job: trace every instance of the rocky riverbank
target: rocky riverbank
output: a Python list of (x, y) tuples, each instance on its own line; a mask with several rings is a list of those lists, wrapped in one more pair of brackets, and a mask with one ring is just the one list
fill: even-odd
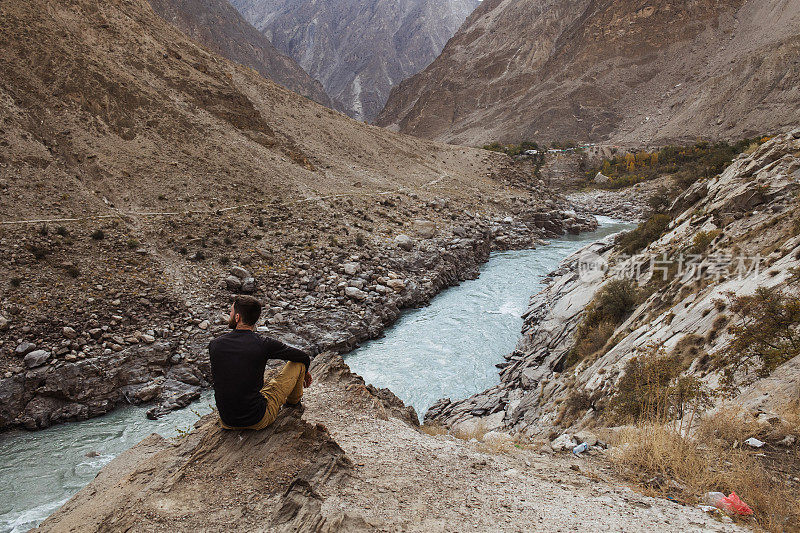
[[(505, 429), (521, 435), (546, 438), (598, 424), (624, 373), (625, 364), (633, 357), (658, 347), (683, 359), (687, 373), (712, 390), (718, 390), (726, 364), (717, 356), (733, 338), (725, 326), (732, 320), (727, 302), (731, 295), (751, 295), (759, 286), (792, 293), (800, 250), (795, 194), (800, 182), (800, 129), (769, 141), (750, 154), (740, 155), (722, 174), (710, 180), (698, 181), (675, 200), (661, 235), (653, 235), (632, 258), (610, 239), (594, 244), (566, 259), (561, 267), (551, 275), (548, 287), (532, 298), (519, 343), (500, 371), (499, 385), (463, 401), (442, 400), (430, 408), (425, 420), (451, 428)], [(636, 304), (597, 352), (582, 359), (568, 359), (578, 340), (575, 335), (590, 303), (610, 281), (633, 280), (632, 289), (637, 295)], [(764, 393), (763, 376), (752, 369), (735, 373), (736, 383), (744, 387), (736, 405), (748, 407), (757, 423), (778, 424), (781, 410), (795, 401), (800, 376), (791, 360), (775, 371), (769, 385), (774, 394)], [(578, 268), (589, 260), (603, 269), (588, 276)], [(682, 256), (686, 262), (691, 253), (696, 266), (677, 268)]]
[[(114, 244), (123, 238), (110, 224), (97, 245), (117, 248), (146, 267), (128, 266), (130, 289), (112, 291), (101, 284), (90, 287), (94, 296), (47, 324), (27, 323), (24, 311), (12, 305), (3, 322), (0, 349), (5, 348), (5, 375), (0, 381), (0, 429), (21, 426), (32, 429), (100, 415), (121, 404), (153, 403), (149, 417), (188, 405), (210, 384), (206, 342), (225, 330), (226, 310), (233, 293), (252, 292), (266, 302), (265, 323), (268, 333), (316, 354), (326, 350), (347, 352), (364, 340), (376, 337), (397, 318), (402, 308), (425, 305), (439, 290), (474, 276), (491, 251), (539, 246), (543, 239), (594, 229), (597, 224), (590, 215), (570, 211), (561, 199), (540, 194), (516, 197), (490, 212), (474, 212), (462, 201), (441, 198), (423, 199), (413, 192), (372, 199), (336, 199), (294, 205), (291, 227), (284, 210), (275, 208), (224, 217), (188, 217), (179, 227), (170, 218), (148, 227), (145, 237), (152, 244), (123, 247)], [(154, 263), (171, 274), (171, 287), (164, 286), (163, 278), (146, 276)], [(56, 248), (63, 237), (56, 231), (35, 238), (52, 240)], [(166, 242), (153, 238), (163, 234), (167, 226), (172, 236)]]

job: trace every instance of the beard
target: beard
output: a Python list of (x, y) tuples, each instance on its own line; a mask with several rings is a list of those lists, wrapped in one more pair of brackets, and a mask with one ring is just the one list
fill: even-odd
[(233, 318), (234, 317), (229, 317), (228, 324), (229, 329), (234, 330), (235, 328), (236, 330), (237, 324)]

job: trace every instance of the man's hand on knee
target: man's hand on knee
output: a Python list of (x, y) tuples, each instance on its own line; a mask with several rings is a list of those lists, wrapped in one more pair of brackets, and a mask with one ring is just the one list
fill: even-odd
[(310, 372), (306, 371), (304, 378), (304, 388), (309, 388), (313, 381), (313, 379), (311, 375)]

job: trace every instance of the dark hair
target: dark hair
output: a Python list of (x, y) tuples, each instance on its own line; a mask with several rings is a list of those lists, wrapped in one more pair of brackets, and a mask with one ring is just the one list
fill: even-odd
[(249, 326), (254, 326), (260, 317), (262, 309), (262, 304), (258, 299), (252, 296), (244, 295), (236, 296), (234, 303), (234, 313), (239, 314), (243, 323)]

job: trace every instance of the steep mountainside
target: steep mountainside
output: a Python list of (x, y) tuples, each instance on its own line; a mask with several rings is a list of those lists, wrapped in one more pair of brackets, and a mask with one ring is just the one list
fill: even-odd
[(281, 85), (328, 107), (332, 107), (332, 103), (319, 82), (315, 81), (293, 60), (280, 52), (259, 32), (243, 19), (241, 15), (225, 0), (150, 0), (150, 4), (157, 13), (189, 36), (219, 55), (254, 69), (264, 76)]
[(312, 0), (231, 0), (232, 4), (279, 49), (289, 54), (313, 77), (321, 82), (330, 96), (341, 103), (357, 119), (372, 121), (383, 107), (392, 87), (423, 68), (436, 58), (445, 44), (479, 2), (475, 0), (368, 0), (335, 0), (320, 2)]
[(376, 123), (419, 136), (469, 144), (527, 139), (591, 141), (610, 140), (628, 145), (713, 137), (737, 137), (789, 128), (800, 116), (800, 0), (716, 0), (649, 2), (622, 0), (487, 0), (473, 13), (431, 66), (396, 87)]

